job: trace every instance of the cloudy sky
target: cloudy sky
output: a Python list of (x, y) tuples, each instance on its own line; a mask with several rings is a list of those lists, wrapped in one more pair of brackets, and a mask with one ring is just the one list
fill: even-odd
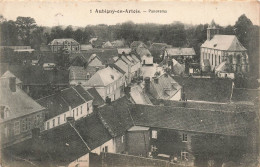
[[(26, 16), (33, 17), (38, 25), (48, 26), (65, 25), (82, 26), (100, 24), (108, 24), (110, 25), (127, 21), (132, 21), (136, 23), (159, 23), (164, 24), (171, 23), (175, 21), (179, 21), (190, 24), (210, 23), (213, 18), (217, 24), (224, 26), (231, 24), (233, 26), (240, 15), (245, 14), (254, 24), (259, 25), (259, 3), (253, 2), (209, 2), (205, 3), (201, 2), (142, 2), (99, 2), (63, 2), (1, 2), (0, 7), (0, 12), (7, 20), (15, 20), (17, 16)], [(127, 9), (131, 10), (140, 10), (141, 14), (126, 13), (122, 14), (114, 13), (115, 14), (107, 13), (95, 13), (96, 9), (100, 10), (104, 9), (111, 10), (123, 10)], [(149, 13), (149, 10), (164, 10), (168, 13)]]

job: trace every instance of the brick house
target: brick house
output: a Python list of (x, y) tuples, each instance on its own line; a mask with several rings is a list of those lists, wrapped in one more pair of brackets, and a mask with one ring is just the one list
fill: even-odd
[(40, 105), (19, 88), (16, 84), (16, 77), (1, 77), (0, 80), (1, 85), (0, 92), (1, 99), (0, 103), (1, 115), (0, 123), (1, 137), (1, 147), (6, 147), (22, 141), (32, 137), (32, 129), (36, 128), (43, 131), (43, 127), (45, 115), (45, 108)]

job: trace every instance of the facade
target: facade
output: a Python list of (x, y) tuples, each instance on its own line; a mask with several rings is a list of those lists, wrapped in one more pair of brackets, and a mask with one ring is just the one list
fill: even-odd
[(93, 103), (93, 97), (87, 92), (79, 85), (78, 86), (65, 89), (53, 95), (48, 96), (37, 100), (38, 103), (43, 105), (44, 106), (48, 109), (45, 120), (44, 125), (44, 130), (48, 130), (66, 123), (67, 121), (67, 117), (73, 117), (75, 121), (76, 120), (85, 117), (93, 112), (92, 101)]
[(1, 99), (0, 103), (1, 115), (0, 123), (1, 139), (1, 148), (3, 148), (23, 141), (27, 139), (32, 137), (32, 130), (36, 128), (39, 130), (43, 130), (43, 127), (45, 115), (45, 108), (39, 104), (30, 97), (17, 86), (16, 77), (12, 77), (2, 76), (0, 79), (0, 93)]
[(134, 55), (133, 54), (129, 55), (122, 54), (124, 55), (119, 55), (119, 56), (115, 58), (115, 60), (114, 64), (125, 72), (127, 74), (125, 74), (127, 78), (127, 83), (130, 84), (133, 79), (140, 76), (141, 70), (141, 63), (139, 59)]
[(60, 50), (65, 49), (71, 53), (76, 53), (80, 52), (81, 48), (80, 50), (80, 44), (78, 42), (71, 38), (65, 39), (67, 38), (62, 38), (64, 39), (55, 39), (47, 45), (51, 46), (50, 47), (52, 52), (55, 53), (59, 52)]
[[(207, 33), (207, 40), (201, 45), (200, 56), (200, 62), (202, 70), (205, 71), (209, 68), (210, 68), (211, 71), (215, 70), (222, 62), (227, 62), (228, 66), (230, 66), (226, 70), (226, 72), (241, 73), (247, 73), (249, 69), (247, 50), (244, 48), (235, 35), (219, 35), (219, 30), (216, 26), (214, 19), (209, 27), (208, 26)], [(210, 67), (207, 67), (208, 63), (204, 63), (205, 60), (208, 60), (210, 64)]]
[(118, 71), (108, 66), (108, 67), (105, 68), (96, 72), (88, 81), (84, 87), (87, 89), (93, 87), (95, 87), (97, 91), (104, 100), (106, 100), (107, 97), (111, 99), (111, 101), (113, 101), (123, 96), (123, 89), (125, 81), (123, 74), (122, 74)]
[(136, 49), (136, 53), (140, 56), (141, 60), (141, 64), (144, 65), (152, 65), (153, 63), (153, 57), (148, 49), (144, 47), (139, 47)]

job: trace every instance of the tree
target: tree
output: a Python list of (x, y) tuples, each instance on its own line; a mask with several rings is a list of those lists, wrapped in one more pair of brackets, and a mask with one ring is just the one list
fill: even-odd
[(1, 45), (16, 45), (18, 42), (18, 30), (14, 21), (3, 21), (0, 25), (0, 33), (1, 41)]
[(47, 38), (44, 33), (44, 28), (42, 27), (36, 27), (35, 31), (34, 29), (33, 32), (31, 34), (31, 42), (30, 42), (33, 48), (39, 50), (41, 45), (44, 44), (48, 43), (47, 42)]
[(73, 38), (73, 29), (71, 25), (69, 26), (68, 26), (64, 29), (63, 34), (64, 32), (64, 37), (62, 38)]
[(32, 29), (33, 31), (36, 27), (37, 26), (35, 20), (33, 18), (29, 17), (24, 17), (18, 16), (20, 17), (17, 17), (16, 21), (16, 25), (18, 29), (18, 34), (24, 45), (30, 45), (30, 41)]

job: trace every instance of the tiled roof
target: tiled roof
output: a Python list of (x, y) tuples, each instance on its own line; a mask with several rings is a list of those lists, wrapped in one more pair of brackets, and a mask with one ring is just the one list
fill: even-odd
[(102, 69), (98, 71), (88, 80), (86, 84), (89, 86), (106, 86), (121, 78), (122, 76), (122, 74), (116, 70), (112, 69), (111, 67), (107, 67), (107, 68)]
[(144, 93), (142, 88), (140, 87), (142, 86), (137, 85), (136, 86), (132, 86), (131, 89), (130, 95), (133, 101), (137, 104), (152, 104), (150, 100), (146, 94)]
[(231, 79), (211, 78), (200, 78), (186, 77), (182, 77), (174, 76), (173, 79), (177, 82), (183, 87), (183, 91), (185, 92), (185, 97), (189, 100), (200, 101), (221, 102), (229, 102), (231, 97), (232, 89), (232, 85), (233, 83)]
[(123, 54), (124, 51), (125, 53), (126, 54), (130, 54), (131, 52), (131, 48), (119, 48), (117, 49), (118, 53), (119, 54)]
[(159, 50), (163, 50), (163, 49), (171, 47), (172, 46), (165, 44), (167, 43), (153, 43), (150, 48), (150, 49)]
[(19, 84), (23, 82), (12, 73), (10, 71), (6, 71), (1, 77), (1, 78), (5, 78), (16, 77), (16, 84)]
[(81, 51), (83, 51), (93, 49), (92, 45), (90, 44), (86, 45), (88, 44), (83, 44), (82, 46), (82, 43), (80, 47)]
[(99, 117), (104, 125), (108, 130), (113, 137), (122, 135), (123, 134), (127, 131), (126, 130), (133, 126), (133, 122), (130, 115), (130, 111), (128, 109), (129, 104), (131, 104), (131, 103), (127, 98), (126, 96), (125, 96), (115, 101), (113, 101), (109, 106), (108, 104), (102, 107), (98, 107)]
[(189, 56), (196, 55), (196, 54), (193, 48), (166, 48), (166, 52), (167, 52), (169, 56), (184, 56), (188, 55)]
[(55, 39), (47, 45), (62, 45), (68, 43), (74, 45), (79, 45), (79, 43), (75, 40), (71, 38), (64, 38), (60, 39)]
[(86, 80), (87, 78), (87, 74), (88, 74), (87, 70), (83, 67), (77, 66), (70, 66), (69, 70), (70, 72), (70, 77), (69, 75), (70, 80)]
[(89, 92), (93, 98), (93, 105), (97, 105), (100, 106), (104, 104), (105, 102), (101, 96), (100, 95), (95, 88), (91, 88), (86, 90), (88, 91), (86, 92)]
[(158, 83), (157, 83), (153, 80), (150, 81), (150, 93), (154, 98), (159, 99), (169, 99), (173, 97), (181, 88), (181, 86), (170, 76), (162, 75), (156, 78), (158, 78)]
[(0, 123), (16, 118), (26, 115), (30, 114), (46, 109), (43, 107), (35, 101), (24, 92), (17, 86), (16, 87), (16, 91), (14, 92), (11, 91), (9, 87), (9, 78), (5, 77), (6, 78), (2, 77), (0, 79), (0, 106), (5, 107), (7, 107), (10, 111), (9, 116), (4, 119), (0, 118)]
[(146, 48), (142, 47), (138, 47), (136, 50), (136, 53), (140, 56), (149, 56), (147, 57), (151, 56), (151, 55), (150, 51)]
[(61, 91), (57, 93), (37, 100), (38, 103), (47, 108), (48, 108), (49, 112), (46, 119), (49, 119), (68, 111), (69, 111), (69, 106), (72, 108), (74, 108), (83, 104), (87, 101), (93, 100), (93, 97), (87, 92), (79, 85), (74, 88), (73, 87), (62, 90)]
[(218, 50), (233, 51), (246, 51), (246, 50), (243, 46), (239, 41), (235, 35), (215, 35), (211, 40), (207, 40), (200, 46), (204, 48), (209, 48)]
[(6, 68), (5, 69), (1, 69), (1, 73), (3, 73), (7, 71), (8, 70), (20, 79), (24, 85), (44, 85), (48, 84), (61, 85), (68, 85), (69, 83), (69, 71), (65, 70), (48, 70), (50, 71), (43, 70), (43, 68), (39, 66), (16, 65), (15, 65), (9, 65), (11, 66), (6, 66)]
[(212, 111), (202, 110), (183, 108), (178, 108), (159, 106), (140, 105), (136, 105), (131, 109), (131, 114), (134, 121), (135, 125), (139, 126), (154, 127), (172, 129), (186, 131), (206, 133), (210, 133), (217, 134), (233, 136), (247, 136), (247, 122), (243, 118), (242, 114), (237, 114), (233, 112)]
[(233, 91), (232, 98), (231, 100), (235, 102), (243, 101), (258, 102), (256, 101), (260, 102), (259, 101), (260, 90), (258, 89), (248, 89), (238, 88), (234, 88)]

